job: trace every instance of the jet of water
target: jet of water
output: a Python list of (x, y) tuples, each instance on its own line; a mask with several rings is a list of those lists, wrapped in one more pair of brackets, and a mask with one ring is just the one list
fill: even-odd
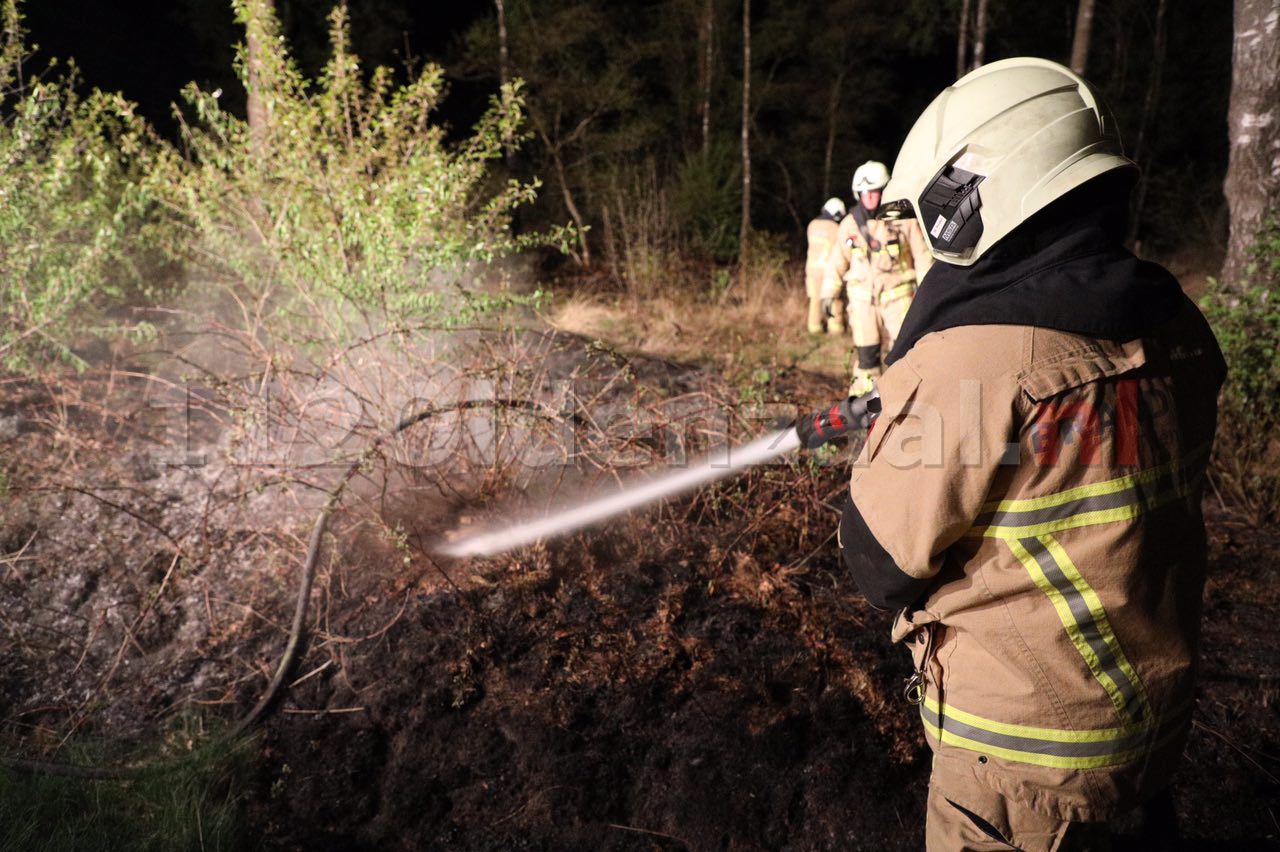
[(567, 508), (541, 518), (514, 525), (475, 534), (441, 545), (438, 551), (452, 557), (489, 556), (540, 540), (550, 539), (639, 507), (692, 490), (705, 484), (728, 477), (800, 447), (803, 441), (794, 426), (769, 433), (747, 444), (708, 456), (688, 468), (674, 471), (664, 476), (633, 482), (612, 495), (594, 498), (580, 505)]

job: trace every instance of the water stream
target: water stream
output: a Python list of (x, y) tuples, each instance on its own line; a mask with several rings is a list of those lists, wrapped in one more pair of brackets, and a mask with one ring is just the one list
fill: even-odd
[(564, 508), (538, 518), (506, 526), (464, 534), (461, 538), (443, 543), (438, 549), (443, 554), (455, 557), (490, 556), (537, 541), (556, 537), (639, 507), (692, 490), (708, 483), (735, 475), (744, 470), (799, 448), (800, 440), (794, 427), (769, 433), (747, 444), (710, 454), (691, 466), (660, 476), (630, 483), (614, 493), (595, 497), (581, 504)]

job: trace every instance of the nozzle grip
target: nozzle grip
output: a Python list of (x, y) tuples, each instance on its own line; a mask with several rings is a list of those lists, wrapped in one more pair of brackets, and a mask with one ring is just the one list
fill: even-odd
[(880, 411), (880, 399), (877, 391), (873, 390), (868, 394), (857, 397), (849, 397), (835, 403), (828, 408), (800, 418), (796, 425), (796, 430), (802, 446), (810, 450), (815, 449), (836, 438), (854, 431), (867, 429)]

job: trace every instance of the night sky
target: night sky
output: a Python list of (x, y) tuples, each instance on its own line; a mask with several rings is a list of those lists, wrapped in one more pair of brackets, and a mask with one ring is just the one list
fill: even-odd
[[(234, 23), (230, 0), (29, 0), (23, 6), (29, 43), (39, 46), (32, 66), (44, 69), (52, 58), (75, 61), (86, 84), (110, 91), (119, 91), (138, 104), (142, 113), (164, 131), (172, 130), (170, 104), (180, 99), (180, 89), (192, 80), (208, 88), (223, 87), (233, 108), (244, 100), (232, 70), (233, 44), (243, 39), (243, 30)], [(413, 2), (390, 0), (356, 0), (350, 3), (354, 48), (368, 67), (379, 63), (402, 69), (406, 54), (418, 61), (443, 61), (453, 40), (472, 20), (491, 12), (492, 4), (477, 2)], [(327, 56), (326, 15), (334, 0), (276, 0), (294, 54), (305, 73), (315, 73)], [(470, 97), (466, 83), (454, 81), (453, 108), (465, 111)]]
[[(228, 0), (24, 0), (28, 42), (40, 47), (27, 71), (44, 69), (52, 58), (77, 63), (85, 85), (124, 93), (164, 136), (176, 136), (172, 108), (192, 80), (207, 91), (222, 89), (225, 108), (243, 115), (245, 96), (233, 70), (233, 46), (244, 39)], [(1226, 110), (1231, 78), (1232, 18), (1228, 3), (1169, 4), (1167, 47), (1159, 100), (1151, 116), (1142, 165), (1151, 179), (1147, 215), (1168, 246), (1180, 245), (1207, 228), (1225, 232), (1225, 204), (1216, 190), (1227, 168)], [(846, 89), (867, 93), (846, 97), (835, 157), (837, 173), (868, 157), (890, 160), (918, 113), (955, 74), (954, 4), (938, 2), (883, 9), (839, 33), (859, 45)], [(811, 135), (823, 112), (812, 103), (828, 86), (804, 43), (785, 46), (782, 61), (766, 62), (768, 39), (786, 45), (794, 4), (761, 0), (753, 5), (753, 23), (759, 42), (756, 83), (774, 80), (774, 97), (759, 100), (753, 124), (759, 131), (756, 225), (769, 230), (803, 232), (793, 198), (822, 199), (814, 177), (823, 169), (821, 141)], [(383, 64), (401, 72), (431, 60), (445, 66), (450, 93), (433, 117), (456, 139), (466, 135), (496, 89), (496, 75), (461, 78), (460, 38), (474, 22), (495, 16), (493, 0), (349, 0), (353, 48), (366, 69)], [(1152, 70), (1154, 0), (1119, 0), (1099, 7), (1088, 75), (1110, 102), (1127, 145), (1135, 146)], [(1018, 54), (1067, 60), (1074, 24), (1075, 0), (1001, 5), (988, 36), (987, 61)], [(671, 82), (689, 79), (666, 66), (683, 61), (680, 45), (672, 44), (669, 53), (642, 66), (646, 100), (607, 120), (645, 130), (645, 120), (678, 130), (634, 155), (678, 158), (689, 149), (690, 111)], [(329, 55), (326, 15), (339, 0), (275, 0), (291, 53), (305, 75), (314, 78)], [(714, 127), (736, 150), (738, 57), (731, 54), (739, 21), (727, 6), (719, 74), (721, 110)], [(660, 4), (612, 0), (587, 6), (607, 17), (626, 38), (667, 37)], [(537, 145), (528, 145), (519, 164), (525, 177), (550, 169)], [(537, 79), (535, 68), (513, 67), (530, 78), (529, 99), (539, 97), (539, 81), (553, 92), (546, 103), (557, 109), (554, 78)], [(578, 151), (583, 166), (573, 175), (582, 190), (596, 177), (585, 154)], [(552, 222), (564, 220), (557, 195), (545, 193), (543, 203)], [(1216, 191), (1188, 194), (1187, 184), (1207, 179)], [(881, 28), (858, 42), (859, 34), (877, 22)], [(909, 24), (907, 32), (887, 26), (891, 20)], [(764, 150), (772, 139), (773, 171)]]

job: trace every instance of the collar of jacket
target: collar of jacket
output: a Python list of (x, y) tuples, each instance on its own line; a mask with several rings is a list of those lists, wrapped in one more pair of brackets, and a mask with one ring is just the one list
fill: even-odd
[(1116, 341), (1129, 341), (1173, 318), (1185, 298), (1176, 279), (1160, 265), (1138, 259), (1123, 246), (1131, 176), (1111, 172), (1085, 184), (1030, 218), (967, 268), (938, 261), (923, 279), (886, 364), (891, 364), (906, 354), (918, 340), (931, 332), (966, 325), (1027, 325)]

